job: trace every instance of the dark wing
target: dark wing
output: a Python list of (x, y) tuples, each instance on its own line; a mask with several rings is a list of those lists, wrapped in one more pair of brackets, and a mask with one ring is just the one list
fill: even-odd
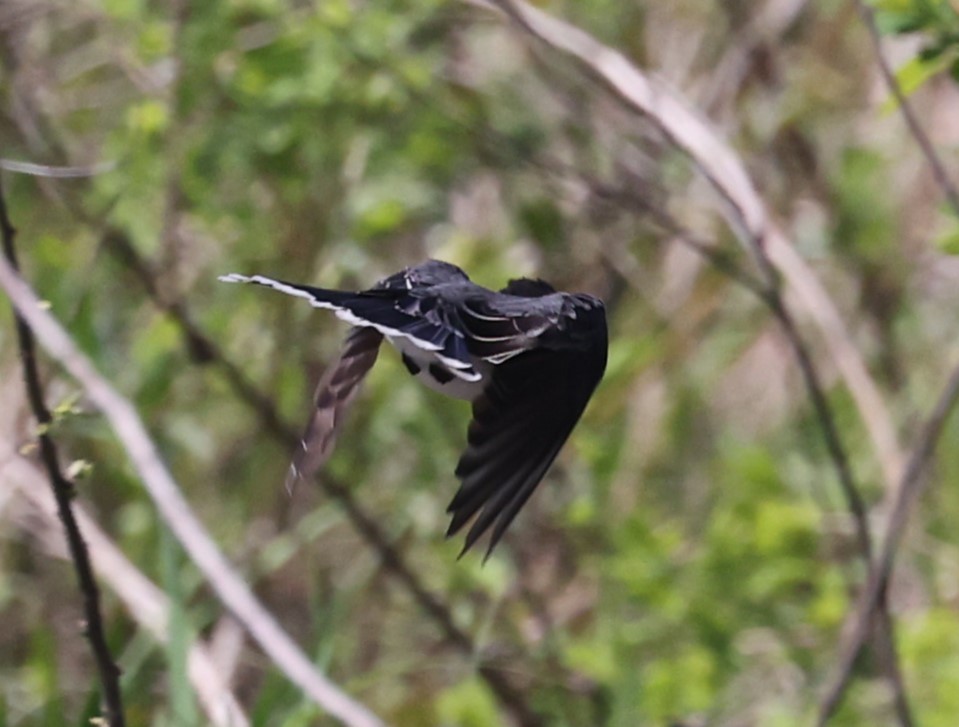
[(456, 474), (463, 482), (447, 510), (453, 515), (447, 535), (456, 534), (471, 518), (476, 517), (466, 537), (464, 554), (489, 527), (493, 527), (487, 557), (549, 468), (580, 417), (605, 370), (607, 351), (607, 336), (605, 314), (601, 303), (595, 299), (577, 296), (564, 299), (575, 301), (558, 322), (540, 334), (539, 347), (519, 352), (494, 368), (490, 382), (473, 406), (473, 418), (468, 431), (468, 447), (457, 465)]
[(315, 397), (315, 409), (291, 463), (286, 480), (287, 489), (290, 493), (299, 480), (309, 478), (321, 468), (331, 454), (338, 429), (362, 381), (375, 362), (383, 336), (375, 328), (353, 328), (348, 336), (338, 359), (327, 368), (317, 387)]

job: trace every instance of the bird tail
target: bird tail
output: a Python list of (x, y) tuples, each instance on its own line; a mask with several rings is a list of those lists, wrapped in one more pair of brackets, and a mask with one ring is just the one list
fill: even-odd
[(251, 283), (269, 287), (289, 295), (306, 299), (315, 307), (337, 310), (343, 309), (349, 302), (357, 297), (357, 293), (308, 286), (275, 279), (260, 275), (247, 276), (235, 273), (217, 277), (219, 281), (230, 283)]

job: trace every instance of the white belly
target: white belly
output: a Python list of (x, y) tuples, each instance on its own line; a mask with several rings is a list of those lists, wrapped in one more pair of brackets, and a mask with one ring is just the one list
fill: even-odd
[(457, 376), (454, 370), (442, 363), (433, 352), (422, 349), (405, 337), (386, 336), (396, 349), (404, 356), (404, 362), (411, 374), (422, 383), (438, 392), (454, 398), (472, 401), (480, 394), (486, 383), (486, 378), (490, 373), (492, 365), (482, 360), (476, 360), (472, 362), (475, 371), (481, 375), (479, 380), (469, 381)]

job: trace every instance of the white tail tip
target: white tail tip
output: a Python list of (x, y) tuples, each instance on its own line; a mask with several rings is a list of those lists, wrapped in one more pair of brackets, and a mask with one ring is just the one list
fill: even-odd
[(247, 276), (242, 275), (235, 273), (224, 275), (218, 276), (218, 280), (222, 282), (233, 283), (244, 283), (251, 282), (251, 278)]

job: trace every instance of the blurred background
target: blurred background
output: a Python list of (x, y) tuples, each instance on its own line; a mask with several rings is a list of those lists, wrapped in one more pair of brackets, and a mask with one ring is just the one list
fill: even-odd
[[(157, 2), (142, 0), (7, 0), (0, 4), (0, 146), (4, 185), (25, 276), (100, 369), (136, 406), (198, 516), (285, 628), (331, 678), (392, 725), (809, 725), (864, 573), (852, 524), (791, 349), (764, 303), (665, 227), (666, 213), (736, 266), (756, 271), (724, 220), (721, 200), (660, 132), (616, 101), (596, 78), (479, 5), (434, 0)], [(867, 28), (850, 1), (544, 2), (540, 5), (672, 83), (740, 155), (768, 208), (836, 306), (905, 452), (934, 402), (959, 349), (959, 229), (882, 80)], [(321, 486), (282, 489), (294, 437), (309, 414), (313, 386), (347, 331), (333, 316), (273, 291), (217, 284), (220, 273), (255, 273), (327, 287), (360, 288), (429, 256), (453, 262), (489, 288), (526, 274), (607, 300), (611, 339), (607, 375), (556, 464), (487, 564), (443, 537), (470, 408), (423, 389), (385, 348), (354, 407)], [(77, 501), (137, 569), (160, 586), (172, 603), (171, 641), (161, 646), (104, 583), (105, 619), (133, 725), (201, 725), (207, 720), (186, 675), (185, 645), (195, 632), (205, 636), (252, 724), (286, 726), (330, 723), (237, 629), (156, 513), (114, 435), (75, 383), (42, 357), (57, 443), (79, 477)], [(83, 725), (97, 710), (97, 689), (74, 576), (53, 524), (33, 510), (9, 472), (0, 485), (0, 725)], [(890, 597), (905, 684), (919, 724), (952, 727), (959, 716), (958, 422), (951, 422), (902, 550)], [(957, 177), (959, 20), (954, 2), (880, 2), (884, 49), (952, 176)], [(862, 417), (814, 325), (799, 326), (821, 375), (858, 483), (879, 527), (890, 487)], [(0, 432), (10, 457), (30, 458), (34, 426), (24, 402), (11, 310), (4, 299), (0, 344)], [(896, 724), (888, 684), (867, 648), (834, 725)], [(356, 509), (378, 527), (380, 542), (357, 525)]]

